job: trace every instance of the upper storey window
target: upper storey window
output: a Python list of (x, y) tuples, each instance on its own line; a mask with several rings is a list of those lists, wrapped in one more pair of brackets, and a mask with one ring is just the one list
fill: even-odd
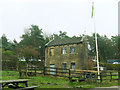
[(54, 48), (50, 48), (50, 55), (53, 56), (54, 56)]
[(66, 54), (66, 47), (62, 47), (62, 54)]
[(73, 54), (75, 53), (75, 48), (76, 47), (72, 46), (70, 48), (70, 53)]

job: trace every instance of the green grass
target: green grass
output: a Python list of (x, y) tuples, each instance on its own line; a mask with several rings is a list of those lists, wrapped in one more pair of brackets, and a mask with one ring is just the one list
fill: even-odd
[[(118, 81), (117, 80), (113, 80), (111, 83), (110, 80), (103, 80), (103, 81), (101, 84), (100, 81), (97, 81), (97, 83), (93, 83), (81, 82), (71, 82), (67, 79), (69, 78), (64, 78), (52, 76), (36, 75), (38, 76), (26, 77), (21, 77), (23, 78), (30, 79), (30, 81), (28, 83), (29, 86), (41, 86), (38, 88), (72, 88), (76, 87), (81, 88), (90, 88), (99, 87), (114, 86), (118, 85)], [(19, 77), (19, 73), (16, 71), (2, 71), (2, 80), (9, 80), (16, 79), (20, 79)], [(117, 78), (116, 76), (113, 78)], [(109, 78), (108, 76), (107, 78)]]

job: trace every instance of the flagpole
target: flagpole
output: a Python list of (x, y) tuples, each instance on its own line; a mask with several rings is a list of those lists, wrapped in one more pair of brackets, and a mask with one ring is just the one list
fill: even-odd
[(93, 18), (94, 20), (94, 26), (95, 38), (96, 49), (96, 53), (97, 65), (98, 77), (98, 79), (100, 79), (100, 75), (99, 77), (100, 73), (99, 70), (100, 72), (99, 68), (99, 64), (98, 53), (98, 47), (97, 36), (96, 29), (95, 16), (95, 11), (93, 10), (94, 8), (94, 2), (92, 2), (92, 6), (93, 4), (92, 8), (93, 12), (92, 10), (92, 16), (94, 14)]

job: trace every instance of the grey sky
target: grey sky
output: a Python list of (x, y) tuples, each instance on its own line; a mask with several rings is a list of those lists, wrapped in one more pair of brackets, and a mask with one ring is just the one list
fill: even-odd
[(20, 37), (24, 32), (25, 28), (29, 28), (31, 24), (34, 24), (39, 26), (39, 28), (42, 28), (44, 33), (50, 34), (54, 33), (58, 33), (59, 30), (65, 31), (71, 36), (75, 35), (78, 36), (86, 31), (86, 35), (87, 34), (91, 35), (94, 31), (94, 26), (93, 19), (91, 19), (92, 5), (92, 1), (96, 2), (95, 3), (95, 11), (96, 29), (97, 33), (99, 33), (102, 35), (106, 34), (109, 37), (113, 35), (117, 35), (118, 33), (118, 1), (120, 0), (0, 0), (0, 29), (1, 31), (0, 36), (4, 33), (10, 40), (17, 39), (15, 40), (20, 41)]

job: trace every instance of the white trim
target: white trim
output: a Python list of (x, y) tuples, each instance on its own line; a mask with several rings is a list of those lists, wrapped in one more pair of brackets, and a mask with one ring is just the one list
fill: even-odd
[(44, 45), (46, 46), (51, 42), (54, 40), (50, 40), (47, 44)]

